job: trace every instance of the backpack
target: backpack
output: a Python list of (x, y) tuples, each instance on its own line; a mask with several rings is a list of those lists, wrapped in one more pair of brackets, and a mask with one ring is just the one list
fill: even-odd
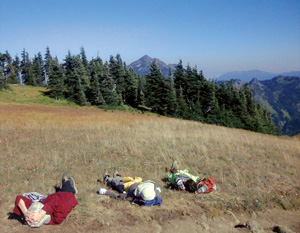
[(213, 191), (214, 189), (215, 191), (217, 187), (216, 182), (212, 177), (207, 177), (209, 178), (206, 178), (200, 181), (197, 185), (198, 191), (197, 189), (196, 193), (209, 193)]

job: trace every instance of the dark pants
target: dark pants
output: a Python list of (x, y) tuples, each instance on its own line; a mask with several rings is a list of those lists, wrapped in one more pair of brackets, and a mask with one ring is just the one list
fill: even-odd
[(57, 192), (70, 192), (74, 194), (75, 194), (75, 190), (72, 186), (69, 180), (65, 181), (63, 181), (62, 186), (60, 190)]
[(140, 183), (134, 183), (136, 184), (132, 184), (129, 188), (128, 192), (126, 193), (117, 194), (113, 192), (108, 190), (109, 191), (106, 191), (105, 195), (107, 195), (113, 198), (120, 200), (133, 200), (135, 197), (134, 192), (137, 187)]
[(108, 186), (109, 186), (114, 190), (118, 191), (119, 193), (123, 193), (124, 191), (124, 183), (122, 177), (119, 175), (115, 176), (117, 177), (112, 178), (108, 177), (106, 181)]

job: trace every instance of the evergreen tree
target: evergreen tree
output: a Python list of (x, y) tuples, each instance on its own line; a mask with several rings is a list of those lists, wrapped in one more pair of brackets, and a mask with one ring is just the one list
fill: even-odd
[(109, 69), (108, 64), (105, 64), (105, 71), (104, 75), (102, 79), (103, 80), (101, 84), (102, 94), (106, 104), (116, 106), (121, 104), (121, 100), (116, 90), (116, 86), (115, 82), (109, 73)]
[(48, 82), (48, 89), (50, 89), (50, 95), (51, 97), (56, 99), (59, 100), (64, 97), (64, 87), (65, 89), (64, 82), (64, 71), (57, 58), (56, 57), (53, 61), (52, 66), (52, 71), (50, 74)]
[(201, 87), (200, 90), (200, 94), (199, 98), (202, 108), (203, 114), (205, 115), (209, 114), (214, 106), (213, 105), (215, 101), (215, 97), (214, 88), (213, 84), (209, 82), (205, 82)]
[[(137, 107), (138, 89), (138, 80), (136, 74), (135, 74), (133, 69), (130, 67), (129, 69), (125, 69), (124, 84), (124, 94), (123, 98), (125, 103), (131, 106), (136, 107)], [(124, 67), (126, 67), (125, 64)]]
[(89, 90), (88, 95), (87, 94), (89, 100), (92, 105), (105, 105), (106, 103), (102, 95), (100, 82), (100, 78), (101, 80), (103, 76), (103, 68), (102, 61), (100, 60), (93, 60), (94, 61), (91, 61), (90, 69), (91, 67), (91, 72), (90, 76), (91, 76), (90, 82), (90, 86)]
[(137, 106), (145, 106), (145, 96), (144, 92), (146, 83), (146, 81), (144, 77), (139, 76), (137, 77), (138, 81), (137, 98)]
[(175, 88), (177, 92), (177, 96), (179, 96), (180, 88), (182, 88), (182, 95), (185, 96), (184, 90), (186, 89), (186, 73), (184, 69), (182, 64), (182, 60), (181, 59), (178, 65), (177, 65), (175, 70), (174, 73), (174, 82)]
[(5, 55), (0, 53), (0, 91), (4, 89), (7, 89), (8, 87), (5, 76), (5, 59), (6, 61)]
[(123, 62), (119, 53), (116, 56), (116, 60), (113, 56), (110, 56), (109, 65), (109, 72), (113, 78), (116, 85), (116, 90), (119, 95), (121, 95), (123, 101), (125, 98), (125, 86), (126, 86), (124, 77), (125, 75), (125, 69), (123, 65)]
[(16, 55), (12, 62), (13, 72), (11, 73), (13, 73), (11, 77), (9, 79), (9, 83), (14, 84), (23, 84), (21, 71), (20, 64), (20, 58)]
[(22, 59), (21, 64), (22, 76), (25, 84), (35, 86), (37, 86), (37, 83), (35, 77), (33, 73), (32, 64), (29, 58), (29, 54), (24, 50), (22, 52)]
[(80, 56), (72, 56), (70, 52), (68, 52), (68, 54), (65, 59), (65, 63), (64, 66), (66, 71), (66, 75), (65, 84), (68, 94), (68, 97), (74, 101), (75, 102), (81, 105), (86, 105), (87, 103), (86, 93), (89, 86), (89, 82), (87, 74), (82, 62)]
[(10, 83), (15, 83), (16, 78), (13, 76), (15, 76), (14, 69), (12, 62), (12, 59), (7, 50), (6, 53), (2, 54), (0, 52), (0, 72), (1, 80), (0, 89), (6, 89), (8, 88), (7, 84)]
[(151, 63), (150, 70), (151, 73), (148, 75), (146, 75), (146, 84), (145, 89), (146, 105), (151, 108), (155, 112), (159, 114), (164, 115), (167, 113), (168, 97), (168, 88), (166, 84), (163, 76), (160, 70), (157, 65), (156, 61), (155, 61)]
[(41, 53), (38, 53), (38, 55), (34, 57), (32, 65), (32, 71), (37, 85), (41, 86), (44, 79), (43, 68), (43, 59)]
[(194, 101), (194, 99), (197, 99), (197, 95), (199, 91), (199, 85), (197, 77), (197, 73), (194, 72), (188, 64), (186, 71), (186, 98), (187, 102), (191, 105)]
[(20, 58), (16, 55), (14, 60), (13, 63), (14, 71), (16, 75), (16, 80), (17, 78), (16, 83), (17, 83), (21, 85), (23, 84), (22, 74), (21, 71), (20, 62)]
[(181, 87), (180, 87), (177, 98), (178, 102), (177, 104), (178, 104), (176, 116), (177, 116), (181, 117), (185, 119), (189, 119), (190, 116), (188, 106), (186, 103), (185, 99), (183, 95), (183, 91)]
[(86, 70), (88, 70), (89, 63), (84, 49), (82, 46), (80, 49), (80, 54), (83, 65)]
[(177, 101), (176, 94), (176, 90), (174, 84), (174, 82), (172, 74), (171, 69), (169, 69), (169, 75), (167, 81), (166, 79), (168, 90), (168, 98), (167, 113), (168, 115), (175, 116), (177, 111), (178, 106)]
[(50, 76), (53, 69), (53, 59), (51, 55), (49, 47), (47, 46), (45, 55), (44, 60), (45, 60), (43, 69), (44, 75), (44, 81), (47, 86), (48, 82), (49, 76)]

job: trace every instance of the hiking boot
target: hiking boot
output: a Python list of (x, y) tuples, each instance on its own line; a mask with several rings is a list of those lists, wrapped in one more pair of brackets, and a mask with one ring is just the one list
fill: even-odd
[(75, 185), (75, 180), (71, 177), (69, 177), (70, 184), (74, 190), (75, 193), (73, 194), (78, 194), (78, 191)]
[(116, 169), (113, 174), (113, 176), (114, 178), (118, 176), (120, 176), (120, 175)]
[(63, 183), (69, 179), (67, 173), (65, 172), (63, 172), (61, 178), (62, 176), (61, 180), (62, 182), (60, 183)]
[(176, 160), (173, 161), (173, 162), (170, 170), (173, 171), (175, 169), (179, 169), (179, 166)]
[(103, 183), (106, 183), (108, 177), (110, 177), (105, 171), (103, 178)]

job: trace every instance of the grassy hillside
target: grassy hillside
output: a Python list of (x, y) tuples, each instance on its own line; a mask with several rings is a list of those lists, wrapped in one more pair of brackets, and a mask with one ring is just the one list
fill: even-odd
[(47, 96), (47, 89), (42, 87), (36, 87), (24, 85), (9, 85), (10, 89), (11, 90), (8, 90), (0, 91), (0, 104), (3, 105), (14, 103), (17, 104), (31, 104), (33, 103), (45, 105), (66, 106), (76, 106), (75, 104), (66, 100), (56, 100)]
[[(175, 230), (179, 232), (187, 231), (194, 232), (241, 232), (235, 225), (245, 223), (249, 220), (258, 222), (266, 231), (276, 225), (284, 225), (294, 231), (300, 228), (299, 216), (300, 196), (300, 139), (284, 137), (283, 138), (246, 131), (169, 118), (115, 111), (104, 111), (96, 108), (63, 106), (42, 96), (41, 88), (15, 86), (13, 92), (0, 93), (0, 136), (2, 140), (0, 147), (0, 206), (1, 210), (0, 221), (2, 232), (26, 232), (32, 230), (14, 220), (7, 220), (7, 214), (13, 210), (15, 196), (26, 192), (35, 191), (45, 194), (54, 192), (53, 185), (60, 182), (60, 175), (64, 171), (75, 178), (79, 193), (77, 197), (79, 204), (71, 213), (61, 226), (43, 226), (39, 231), (44, 232), (171, 232)], [(117, 201), (95, 193), (100, 186), (97, 180), (106, 171), (111, 172), (116, 169), (125, 176), (140, 176), (145, 179), (153, 179), (162, 189), (163, 206), (157, 207), (141, 207), (125, 202)], [(218, 190), (209, 194), (197, 196), (164, 188), (164, 179), (174, 157), (182, 168), (188, 168), (192, 173), (201, 175), (205, 172), (217, 180)]]

